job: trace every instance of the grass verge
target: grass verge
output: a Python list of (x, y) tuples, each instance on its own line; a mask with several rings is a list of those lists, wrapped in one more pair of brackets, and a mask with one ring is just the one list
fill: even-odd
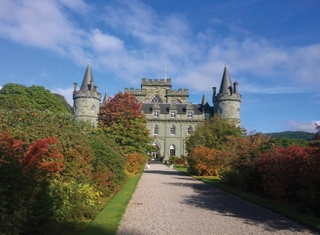
[(263, 198), (257, 195), (251, 193), (245, 192), (238, 188), (230, 186), (223, 182), (219, 177), (209, 176), (198, 176), (190, 175), (186, 168), (174, 168), (177, 170), (196, 179), (215, 186), (235, 195), (241, 198), (256, 204), (266, 208), (277, 213), (285, 216), (295, 221), (307, 226), (316, 231), (320, 232), (320, 219), (300, 212), (292, 206), (283, 204), (283, 203), (272, 200), (271, 199)]
[(86, 228), (81, 235), (111, 235), (116, 234), (122, 218), (128, 204), (131, 199), (137, 185), (142, 174), (131, 177), (128, 181), (123, 187), (112, 199), (102, 210), (90, 224)]

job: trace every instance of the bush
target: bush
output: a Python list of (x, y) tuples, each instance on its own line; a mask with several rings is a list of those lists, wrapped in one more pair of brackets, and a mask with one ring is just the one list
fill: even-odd
[(136, 153), (126, 154), (127, 158), (127, 160), (125, 166), (125, 171), (129, 176), (134, 175), (141, 173), (141, 172), (143, 168), (146, 163), (146, 159), (143, 155)]
[(320, 169), (320, 160), (318, 156), (313, 155), (310, 148), (302, 147), (292, 145), (288, 148), (284, 148), (274, 147), (273, 151), (260, 154), (258, 166), (262, 177), (262, 187), (265, 193), (270, 196), (277, 199), (286, 199), (294, 201), (298, 200), (300, 194), (311, 188), (318, 188), (320, 184), (319, 167)]
[(259, 134), (249, 136), (241, 137), (228, 137), (228, 145), (230, 146), (228, 150), (220, 151), (220, 155), (222, 156), (223, 160), (223, 165), (220, 177), (226, 182), (230, 184), (241, 188), (245, 190), (260, 190), (261, 175), (258, 173), (257, 160), (259, 154), (262, 150), (263, 146), (269, 141), (269, 137)]
[(191, 174), (202, 176), (211, 176), (218, 175), (218, 171), (219, 161), (217, 153), (217, 151), (215, 150), (204, 147), (197, 147), (192, 149), (187, 158), (188, 164), (189, 164), (189, 168), (188, 169)]
[(56, 221), (77, 220), (89, 219), (93, 219), (100, 209), (99, 204), (99, 198), (102, 194), (92, 186), (87, 183), (85, 184), (78, 184), (74, 182), (62, 182), (58, 180), (51, 181), (49, 188), (49, 194), (53, 201), (53, 217)]
[[(0, 191), (1, 195), (0, 200), (0, 213), (1, 211), (0, 222), (1, 226), (0, 230), (1, 234), (16, 234), (23, 231), (26, 231), (28, 227), (33, 226), (48, 217), (51, 211), (51, 205), (46, 193), (49, 178), (56, 172), (61, 170), (61, 162), (57, 162), (53, 159), (61, 159), (61, 155), (55, 147), (51, 145), (56, 143), (54, 139), (45, 139), (39, 140), (29, 146), (19, 139), (13, 138), (7, 133), (2, 133), (0, 136)], [(42, 206), (48, 203), (44, 208)]]
[(179, 159), (179, 157), (177, 156), (170, 156), (168, 162), (169, 166), (170, 165), (174, 164), (177, 159)]
[(99, 199), (119, 190), (125, 179), (124, 167), (126, 159), (119, 147), (111, 141), (105, 138), (104, 134), (94, 129), (89, 125), (83, 122), (73, 122), (73, 116), (69, 114), (56, 114), (46, 111), (42, 112), (35, 110), (22, 110), (7, 111), (0, 110), (0, 133), (7, 133), (0, 135), (0, 207), (0, 225), (0, 230), (12, 228), (12, 231), (25, 231), (29, 227), (40, 221), (53, 217), (56, 221), (79, 219), (88, 219), (93, 218), (99, 209)]
[(126, 157), (116, 145), (116, 144), (109, 140), (101, 133), (100, 133), (90, 135), (90, 145), (94, 152), (94, 159), (91, 163), (93, 167), (93, 174), (95, 181), (102, 192), (107, 195), (111, 192), (116, 192), (119, 188), (124, 182), (125, 178), (125, 172), (124, 174), (125, 167)]
[(175, 160), (174, 163), (175, 167), (179, 167), (182, 168), (186, 167), (186, 160), (182, 158), (179, 158)]

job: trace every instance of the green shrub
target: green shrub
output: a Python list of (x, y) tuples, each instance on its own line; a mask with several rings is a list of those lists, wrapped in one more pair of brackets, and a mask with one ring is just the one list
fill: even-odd
[(94, 218), (94, 217), (100, 209), (99, 204), (99, 199), (101, 195), (101, 192), (97, 191), (94, 187), (88, 184), (78, 184), (74, 182), (62, 182), (58, 180), (51, 181), (49, 188), (49, 194), (53, 201), (53, 218), (57, 221), (90, 219)]
[(98, 184), (100, 190), (102, 190), (106, 194), (111, 191), (114, 192), (118, 190), (120, 186), (124, 183), (126, 176), (124, 172), (126, 157), (112, 140), (107, 139), (103, 133), (90, 134), (90, 145), (94, 153), (94, 158), (91, 163), (93, 170), (93, 175), (97, 184)]
[(170, 156), (169, 159), (168, 164), (170, 164), (170, 165), (175, 163), (176, 160), (180, 158), (177, 156)]

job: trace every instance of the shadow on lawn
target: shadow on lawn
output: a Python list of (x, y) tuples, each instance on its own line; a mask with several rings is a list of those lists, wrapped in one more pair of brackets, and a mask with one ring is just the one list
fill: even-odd
[(179, 187), (190, 187), (194, 189), (194, 194), (186, 196), (183, 201), (186, 204), (218, 212), (223, 216), (242, 218), (246, 224), (259, 224), (263, 226), (266, 231), (273, 232), (278, 232), (281, 230), (288, 230), (298, 232), (302, 232), (306, 228), (296, 223), (285, 217), (270, 211), (264, 208), (244, 200), (223, 190), (211, 185), (204, 183), (182, 173), (174, 170), (154, 170), (148, 169), (143, 173), (150, 174), (168, 175), (174, 178), (176, 182), (163, 182), (163, 184)]

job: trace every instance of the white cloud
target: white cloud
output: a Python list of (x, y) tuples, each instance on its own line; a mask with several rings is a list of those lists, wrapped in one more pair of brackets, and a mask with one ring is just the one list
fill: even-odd
[(124, 50), (124, 48), (122, 40), (119, 39), (114, 36), (106, 34), (100, 33), (102, 32), (98, 29), (95, 29), (91, 31), (92, 35), (91, 33), (90, 41), (94, 49), (97, 53), (114, 52), (118, 52)]
[(315, 124), (316, 122), (319, 126), (320, 124), (320, 120), (310, 120), (312, 121), (304, 122), (295, 121), (291, 121), (286, 125), (288, 126), (290, 130), (298, 131), (302, 131), (314, 133), (316, 132), (315, 128)]
[[(41, 1), (29, 0), (17, 1), (1, 0), (0, 21), (0, 36), (22, 44), (50, 50), (64, 54), (71, 54), (78, 49), (84, 46), (84, 39), (85, 33), (70, 20), (68, 18), (67, 11), (62, 10), (64, 6), (53, 0)], [(73, 6), (76, 10), (81, 6), (81, 3), (77, 9), (74, 5), (70, 4), (69, 3), (69, 7)]]
[[(49, 0), (45, 1), (25, 0), (0, 0), (0, 36), (22, 44), (50, 50), (72, 58), (75, 62), (84, 64), (90, 59), (94, 61), (98, 67), (114, 74), (118, 78), (130, 83), (138, 80), (142, 77), (162, 78), (162, 69), (167, 65), (169, 74), (180, 85), (190, 87), (200, 92), (207, 91), (213, 86), (219, 86), (223, 70), (224, 64), (228, 64), (231, 77), (233, 81), (238, 81), (240, 90), (242, 85), (245, 89), (250, 89), (249, 83), (252, 89), (271, 93), (278, 92), (294, 92), (319, 85), (320, 69), (320, 44), (309, 45), (291, 48), (280, 47), (267, 40), (251, 34), (244, 29), (228, 27), (231, 31), (227, 32), (227, 37), (223, 38), (215, 28), (218, 24), (213, 24), (202, 31), (194, 32), (193, 27), (185, 16), (176, 14), (160, 15), (152, 8), (137, 0), (113, 2), (96, 12), (94, 8), (82, 1), (70, 0)], [(74, 22), (80, 11), (85, 17), (94, 15), (95, 28), (83, 28), (81, 24)], [(223, 21), (219, 21), (219, 27), (223, 27)], [(254, 77), (255, 84), (251, 84)]]
[(73, 90), (74, 88), (72, 87), (70, 87), (65, 89), (61, 88), (55, 88), (50, 91), (53, 93), (57, 93), (65, 97), (66, 101), (72, 106), (73, 106)]

